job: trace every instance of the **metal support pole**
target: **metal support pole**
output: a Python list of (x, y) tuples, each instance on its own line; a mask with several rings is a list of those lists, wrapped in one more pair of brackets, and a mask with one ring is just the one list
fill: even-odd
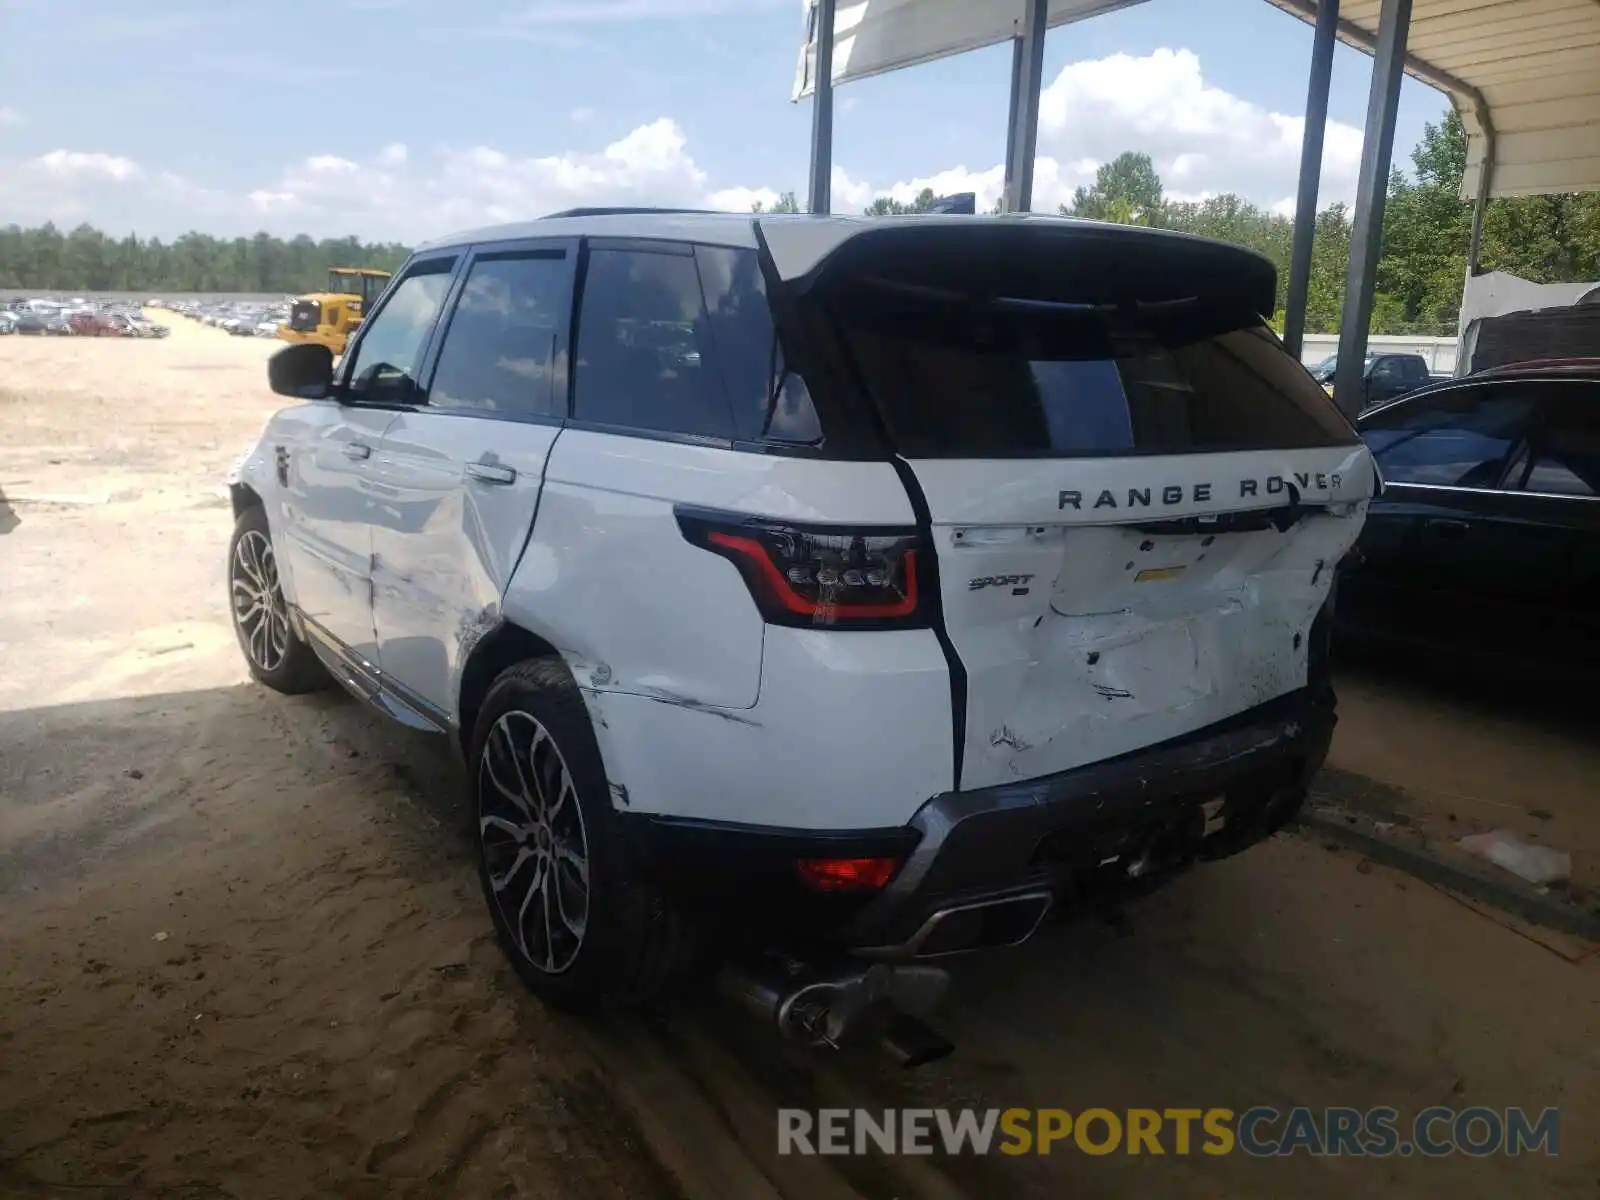
[(808, 212), (815, 214), (828, 214), (831, 210), (831, 188), (833, 121), (833, 100), (832, 67), (836, 0), (817, 0), (813, 11), (815, 22), (813, 119), (808, 206)]
[(1283, 340), (1288, 351), (1297, 358), (1301, 356), (1316, 224), (1317, 204), (1333, 56), (1338, 28), (1339, 0), (1322, 0), (1318, 6), (1310, 68), (1289, 279), (1285, 307)]
[(1042, 84), (1043, 57), (1048, 11), (1047, 0), (1026, 0), (1022, 27), (1014, 45), (1012, 91), (1007, 140), (1008, 151), (1006, 164), (1003, 208), (1008, 212), (1025, 212), (1031, 209), (1034, 162), (1036, 154), (1039, 107)]
[(1480, 164), (1470, 230), (1467, 273), (1469, 278), (1478, 275), (1481, 269), (1481, 249), (1484, 220), (1491, 190), (1497, 151), (1497, 135), (1487, 103), (1479, 93), (1473, 96), (1475, 116), (1483, 138), (1483, 156)]
[(1002, 211), (1008, 211), (1011, 192), (1009, 174), (1014, 157), (1021, 112), (1021, 93), (1024, 71), (1024, 42), (1022, 36), (1014, 36), (1012, 40), (1012, 59), (1007, 124), (1007, 136), (1004, 161), (1007, 177), (1003, 184), (1001, 201)]
[(1364, 401), (1364, 362), (1374, 298), (1377, 268), (1381, 252), (1384, 210), (1411, 9), (1411, 0), (1382, 0), (1362, 151), (1335, 378), (1335, 401), (1348, 416), (1358, 414)]

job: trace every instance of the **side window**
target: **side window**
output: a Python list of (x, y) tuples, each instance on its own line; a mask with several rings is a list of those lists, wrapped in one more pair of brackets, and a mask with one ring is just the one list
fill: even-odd
[(401, 279), (379, 312), (365, 325), (347, 373), (347, 394), (354, 401), (402, 401), (415, 398), (416, 376), (427, 341), (443, 305), (454, 264), (454, 258), (429, 260), (419, 264)]
[(1386, 409), (1361, 426), (1362, 436), (1373, 453), (1383, 478), (1389, 482), (1491, 488), (1498, 482), (1503, 465), (1529, 427), (1533, 410), (1532, 400), (1523, 393), (1507, 388), (1453, 389)]
[(570, 263), (561, 249), (476, 258), (448, 322), (430, 386), (429, 401), (432, 406), (519, 416), (561, 417), (565, 415), (565, 367), (564, 341), (570, 306), (569, 289)]
[(715, 358), (732, 412), (734, 435), (738, 440), (814, 444), (821, 439), (821, 426), (803, 377), (787, 368), (772, 317), (757, 254), (755, 250), (701, 245), (695, 251)]
[(594, 248), (590, 251), (579, 314), (574, 379), (574, 416), (577, 420), (628, 429), (666, 432), (729, 439), (732, 435), (731, 417), (720, 379), (709, 360), (708, 324), (693, 254), (629, 249)]
[(1600, 387), (1575, 384), (1564, 387), (1548, 403), (1543, 421), (1530, 437), (1527, 470), (1516, 472), (1516, 483), (1524, 491), (1566, 496), (1600, 497)]

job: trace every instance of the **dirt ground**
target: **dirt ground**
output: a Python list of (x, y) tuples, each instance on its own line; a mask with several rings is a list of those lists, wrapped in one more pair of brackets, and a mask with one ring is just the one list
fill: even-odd
[[(167, 316), (175, 334), (161, 343), (0, 338), (0, 1028), (0, 1196), (355, 1197), (1350, 1196), (1594, 1196), (1600, 1175), (1600, 963), (1569, 959), (1443, 893), (1311, 837), (1288, 836), (1193, 873), (1132, 909), (1120, 924), (1076, 923), (1024, 949), (962, 965), (942, 1019), (957, 1056), (908, 1076), (879, 1061), (790, 1051), (708, 999), (665, 1018), (582, 1022), (548, 1011), (521, 989), (492, 946), (459, 810), (460, 778), (442, 743), (396, 728), (339, 694), (286, 699), (249, 684), (227, 623), (222, 571), (231, 515), (219, 482), (274, 407), (261, 366), (274, 343), (238, 339)], [(1029, 1159), (803, 1159), (776, 1154), (776, 1107), (868, 1106), (1245, 1107), (1275, 1105), (1560, 1107), (1560, 1156), (1486, 1159), (1087, 1156), (1069, 1148)], [(1559, 830), (1585, 873), (1599, 848), (1581, 804), (1594, 801), (1600, 761), (1591, 739), (1539, 714), (1436, 694), (1415, 679), (1348, 673), (1334, 764), (1436, 799), (1466, 819), (1550, 826), (1533, 808), (1579, 813)]]

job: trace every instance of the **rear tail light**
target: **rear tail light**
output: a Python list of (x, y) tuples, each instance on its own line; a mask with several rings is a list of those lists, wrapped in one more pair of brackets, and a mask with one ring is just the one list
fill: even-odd
[(676, 517), (687, 541), (731, 561), (739, 571), (764, 618), (768, 623), (799, 627), (874, 629), (927, 627), (934, 560), (925, 540), (915, 529), (874, 527), (801, 526), (740, 517), (680, 510)]
[(853, 892), (882, 890), (893, 876), (899, 863), (898, 859), (891, 857), (865, 857), (861, 858), (822, 858), (797, 860), (796, 868), (801, 880), (807, 887), (819, 892)]

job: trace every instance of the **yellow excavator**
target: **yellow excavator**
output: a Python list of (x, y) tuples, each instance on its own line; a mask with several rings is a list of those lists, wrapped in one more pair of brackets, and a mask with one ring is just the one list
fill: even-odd
[(391, 272), (364, 268), (330, 268), (327, 291), (298, 297), (292, 304), (288, 321), (278, 327), (278, 338), (290, 342), (304, 342), (326, 345), (336, 357), (342, 355), (349, 338), (388, 284)]

